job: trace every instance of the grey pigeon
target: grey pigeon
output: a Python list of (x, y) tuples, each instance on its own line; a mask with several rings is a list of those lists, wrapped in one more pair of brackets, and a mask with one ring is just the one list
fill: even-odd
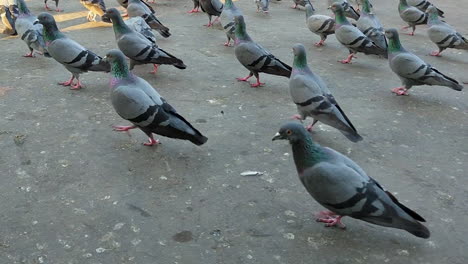
[(413, 86), (422, 85), (436, 85), (449, 87), (457, 91), (461, 91), (463, 87), (459, 82), (445, 75), (430, 65), (425, 62), (417, 56), (404, 49), (400, 42), (398, 32), (394, 29), (389, 29), (385, 32), (389, 42), (388, 52), (389, 56), (388, 59), (390, 67), (394, 73), (396, 73), (402, 82), (403, 86), (391, 90), (398, 95), (408, 95), (407, 91)]
[[(435, 7), (432, 3), (426, 0), (407, 0), (408, 5), (413, 6), (424, 12), (431, 6), (433, 6)], [(440, 17), (444, 17), (444, 12), (441, 10), (437, 8), (436, 7), (437, 13), (438, 13)]]
[(162, 36), (166, 38), (170, 36), (169, 29), (160, 22), (156, 17), (153, 10), (148, 7), (148, 5), (140, 0), (129, 0), (127, 9), (127, 13), (130, 18), (138, 16), (142, 17), (151, 28), (159, 32)]
[[(129, 3), (129, 0), (117, 0), (117, 1), (122, 7), (127, 8)], [(155, 14), (155, 10), (148, 4), (146, 2), (142, 1), (141, 3), (145, 5), (146, 5), (146, 6), (151, 12), (151, 13)]]
[(363, 8), (362, 9), (361, 15), (357, 22), (357, 28), (373, 41), (376, 45), (383, 49), (387, 50), (387, 41), (385, 37), (384, 29), (382, 25), (379, 20), (371, 10), (369, 0), (359, 0)]
[(408, 5), (407, 0), (400, 0), (398, 8), (400, 16), (401, 17), (403, 21), (407, 22), (409, 26), (403, 27), (403, 29), (412, 28), (412, 32), (407, 35), (409, 35), (413, 36), (416, 29), (416, 25), (420, 25), (427, 24), (428, 18), (427, 14), (415, 7)]
[(213, 23), (211, 22), (212, 16), (214, 16), (218, 17), (213, 22), (216, 22), (221, 14), (224, 6), (219, 0), (199, 0), (200, 6), (203, 12), (207, 13), (207, 14), (209, 18), (209, 23), (204, 26), (211, 27)]
[(354, 9), (352, 5), (351, 6), (347, 0), (328, 0), (329, 7), (330, 6), (331, 6), (335, 3), (337, 3), (341, 5), (343, 9), (344, 15), (349, 18), (356, 20), (358, 20), (360, 16), (359, 12), (358, 12)]
[[(71, 72), (72, 76), (68, 81), (60, 83), (58, 84), (65, 86), (71, 86), (71, 89), (78, 89), (82, 88), (82, 84), (79, 79), (79, 75), (84, 72), (90, 71), (109, 72), (110, 70), (110, 65), (102, 60), (102, 58), (91, 51), (85, 48), (59, 31), (53, 16), (47, 13), (41, 13), (38, 17), (38, 21), (34, 23), (39, 23), (43, 25), (43, 35), (46, 45), (47, 50), (51, 57), (64, 66), (67, 70)], [(73, 79), (77, 79), (77, 83), (73, 84)]]
[(269, 11), (269, 2), (271, 1), (267, 0), (255, 0), (255, 1), (257, 8), (256, 12), (258, 12), (263, 11), (261, 12), (268, 13)]
[(153, 43), (156, 44), (156, 38), (151, 28), (145, 21), (142, 17), (132, 17), (132, 18), (125, 20), (125, 24), (131, 29), (136, 32), (140, 33)]
[(330, 211), (319, 212), (316, 216), (316, 221), (326, 223), (326, 226), (337, 226), (345, 229), (345, 225), (340, 221), (346, 216), (365, 221), (372, 224), (404, 230), (420, 238), (430, 238), (430, 232), (421, 222), (425, 222), (424, 218), (398, 201), (394, 195), (385, 189), (375, 180), (367, 175), (363, 169), (348, 157), (330, 148), (321, 146), (314, 142), (310, 134), (305, 130), (303, 126), (297, 123), (290, 122), (283, 125), (272, 140), (288, 140), (291, 145), (295, 164), (300, 181), (311, 196), (321, 205)]
[(297, 6), (301, 6), (305, 7), (308, 4), (312, 5), (310, 1), (308, 0), (293, 0), (294, 4), (291, 8), (296, 9), (299, 7)]
[[(53, 0), (55, 3), (55, 7), (56, 7), (55, 11), (58, 12), (64, 11), (60, 9), (59, 10), (58, 3), (59, 5), (59, 0)], [(46, 10), (51, 11), (52, 9), (48, 7), (47, 3), (48, 1), (49, 0), (44, 0), (44, 7)]]
[[(358, 11), (359, 11), (362, 4), (361, 5), (361, 0), (355, 0), (356, 3), (358, 8), (357, 7)], [(370, 0), (368, 0), (368, 1), (369, 6), (372, 10), (373, 6), (370, 2)]]
[(428, 27), (429, 25), (428, 33), (429, 39), (433, 42), (438, 46), (439, 50), (431, 53), (432, 56), (440, 56), (441, 52), (448, 48), (451, 48), (468, 50), (468, 40), (464, 37), (448, 24), (440, 20), (438, 11), (433, 5), (427, 9), (428, 17)]
[(237, 8), (234, 4), (232, 0), (225, 0), (225, 2), (223, 10), (220, 16), (221, 22), (222, 24), (227, 37), (227, 42), (223, 44), (226, 46), (230, 46), (230, 42), (232, 40), (230, 39), (235, 40), (235, 24), (234, 17), (237, 16), (242, 16), (242, 14), (241, 10)]
[(305, 4), (306, 14), (306, 24), (310, 31), (320, 36), (321, 40), (314, 45), (317, 46), (323, 46), (326, 39), (328, 35), (331, 35), (335, 33), (335, 19), (328, 16), (324, 15), (315, 14), (315, 10), (311, 4)]
[(341, 61), (341, 63), (351, 63), (352, 58), (354, 57), (356, 53), (361, 52), (365, 54), (371, 54), (380, 55), (386, 57), (388, 52), (384, 49), (375, 44), (372, 40), (362, 33), (359, 29), (355, 27), (348, 21), (344, 15), (343, 8), (339, 3), (335, 3), (330, 7), (335, 14), (336, 23), (335, 28), (335, 35), (338, 41), (342, 44), (349, 49), (350, 54), (347, 59)]
[[(85, 8), (89, 10), (87, 17), (87, 20), (95, 22), (96, 21), (96, 17), (98, 14), (101, 18), (106, 11), (106, 8), (104, 0), (80, 0), (80, 2)], [(106, 21), (105, 18), (102, 18), (103, 22), (109, 22), (108, 20)]]
[(235, 19), (236, 24), (235, 33), (236, 37), (235, 44), (235, 53), (236, 57), (241, 64), (250, 71), (249, 75), (244, 78), (236, 78), (240, 81), (248, 81), (248, 79), (254, 75), (258, 81), (254, 84), (251, 84), (251, 87), (258, 87), (264, 84), (260, 82), (259, 73), (262, 72), (269, 74), (287, 77), (290, 77), (292, 68), (290, 66), (276, 58), (275, 56), (258, 44), (254, 42), (246, 32), (246, 27), (243, 16), (236, 16)]
[(124, 22), (118, 10), (114, 8), (109, 8), (105, 14), (112, 22), (117, 44), (119, 48), (130, 60), (130, 70), (132, 70), (135, 65), (144, 64), (155, 64), (155, 70), (151, 73), (156, 73), (157, 69), (157, 65), (164, 64), (172, 65), (177, 68), (185, 70), (186, 66), (181, 60), (161, 49), (153, 42), (143, 35), (130, 29)]
[(172, 138), (187, 140), (197, 145), (202, 145), (208, 140), (186, 120), (163, 98), (159, 94), (148, 82), (130, 72), (124, 54), (118, 50), (112, 50), (107, 53), (105, 58), (111, 65), (111, 76), (110, 83), (112, 104), (117, 113), (123, 118), (131, 122), (134, 126), (115, 126), (114, 129), (118, 131), (127, 131), (131, 129), (138, 128), (142, 130), (149, 138), (149, 142), (144, 144), (150, 146), (160, 143), (153, 138), (153, 133)]
[(24, 0), (17, 0), (19, 14), (15, 23), (16, 28), (17, 32), (21, 38), (27, 45), (30, 51), (28, 54), (24, 55), (24, 57), (33, 57), (34, 50), (35, 50), (43, 54), (49, 55), (48, 54), (45, 47), (45, 42), (42, 35), (43, 27), (41, 24), (33, 24), (38, 19), (32, 15), (30, 11), (26, 5)]
[(319, 121), (337, 129), (350, 140), (354, 142), (362, 141), (362, 137), (358, 134), (355, 128), (336, 101), (325, 83), (320, 77), (311, 71), (307, 64), (306, 52), (303, 44), (297, 44), (293, 46), (294, 59), (292, 71), (289, 83), (290, 93), (294, 103), (296, 104), (299, 114), (292, 117), (299, 120), (304, 120), (309, 116), (314, 119), (313, 123), (307, 127), (307, 130), (311, 130), (314, 124)]
[(190, 13), (196, 13), (200, 12), (199, 7), (200, 9), (200, 4), (199, 0), (192, 0), (194, 5), (193, 9), (187, 12)]

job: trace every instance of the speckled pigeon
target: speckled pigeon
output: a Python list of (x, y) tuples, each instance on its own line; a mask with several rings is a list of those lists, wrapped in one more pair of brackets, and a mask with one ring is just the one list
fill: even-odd
[(149, 142), (143, 145), (151, 146), (160, 143), (153, 138), (153, 133), (172, 138), (179, 139), (188, 140), (197, 145), (202, 145), (208, 140), (186, 120), (163, 98), (159, 94), (148, 82), (130, 72), (124, 54), (118, 50), (112, 50), (107, 53), (105, 58), (111, 65), (111, 76), (110, 83), (112, 104), (117, 113), (123, 118), (131, 122), (134, 126), (114, 126), (115, 131), (127, 131), (131, 129), (138, 128), (142, 130), (149, 138)]
[(468, 50), (468, 40), (464, 37), (448, 24), (440, 20), (438, 11), (433, 5), (427, 9), (428, 17), (428, 24), (429, 28), (427, 32), (430, 39), (433, 42), (438, 46), (439, 50), (431, 53), (432, 56), (440, 56), (441, 52), (448, 48), (451, 48)]
[(153, 73), (156, 73), (158, 64), (168, 64), (180, 69), (185, 69), (186, 65), (181, 60), (161, 49), (154, 43), (141, 34), (130, 29), (124, 22), (118, 10), (110, 7), (104, 15), (112, 20), (116, 40), (119, 48), (130, 60), (130, 70), (132, 70), (135, 65), (144, 64), (156, 64)]
[(134, 31), (138, 32), (144, 36), (153, 43), (156, 44), (156, 38), (151, 28), (145, 21), (142, 17), (133, 17), (124, 21), (127, 26)]
[(337, 3), (341, 5), (343, 9), (344, 15), (349, 18), (356, 20), (358, 20), (360, 16), (360, 14), (354, 9), (352, 5), (351, 6), (347, 0), (328, 0), (329, 7), (330, 6), (331, 6), (335, 3)]
[(194, 5), (193, 9), (187, 12), (188, 13), (196, 13), (200, 12), (199, 7), (200, 9), (200, 4), (199, 0), (192, 0)]
[(369, 0), (359, 0), (363, 8), (362, 9), (361, 15), (357, 22), (358, 29), (362, 32), (368, 37), (378, 46), (383, 49), (387, 50), (387, 41), (385, 37), (384, 29), (382, 25), (379, 20), (371, 10)]
[(237, 16), (242, 16), (242, 11), (235, 6), (232, 0), (225, 0), (225, 2), (223, 10), (220, 16), (221, 22), (222, 24), (227, 37), (227, 42), (223, 44), (226, 46), (230, 46), (230, 43), (231, 39), (235, 41), (235, 24), (234, 17)]
[[(433, 6), (435, 7), (432, 3), (426, 0), (407, 0), (408, 5), (413, 6), (424, 12), (431, 6)], [(440, 17), (444, 17), (444, 12), (441, 10), (437, 8), (436, 9)]]
[(463, 87), (459, 82), (445, 75), (430, 65), (425, 62), (417, 56), (404, 49), (400, 42), (398, 32), (394, 29), (389, 29), (385, 32), (389, 42), (388, 53), (389, 64), (392, 71), (398, 75), (402, 82), (403, 86), (391, 90), (398, 95), (408, 95), (407, 91), (413, 86), (422, 85), (436, 85), (449, 87), (457, 91), (461, 91)]
[[(71, 78), (67, 81), (58, 84), (65, 86), (71, 86), (71, 89), (79, 89), (83, 87), (79, 79), (79, 75), (84, 72), (91, 71), (95, 71), (110, 72), (110, 65), (102, 60), (102, 58), (91, 51), (85, 48), (59, 31), (55, 20), (53, 16), (47, 13), (41, 13), (38, 17), (38, 21), (35, 22), (43, 25), (43, 37), (46, 43), (47, 50), (51, 57), (63, 65), (66, 69), (72, 73)], [(77, 83), (73, 84), (73, 79), (77, 79)]]
[(409, 26), (402, 27), (404, 28), (402, 29), (412, 28), (412, 32), (407, 35), (409, 35), (413, 36), (416, 29), (416, 25), (420, 25), (427, 24), (428, 18), (427, 14), (415, 7), (408, 5), (407, 0), (400, 0), (398, 8), (400, 16), (401, 17), (403, 21), (407, 22)]
[(105, 22), (109, 22), (111, 21), (106, 21), (104, 17), (103, 19), (102, 17), (106, 11), (106, 8), (104, 0), (80, 0), (80, 2), (85, 8), (89, 10), (87, 17), (87, 20), (90, 21), (95, 22), (96, 20), (96, 16), (99, 15), (102, 19)]
[(335, 226), (346, 228), (341, 219), (346, 216), (365, 221), (377, 225), (405, 230), (414, 235), (421, 238), (430, 238), (430, 232), (421, 222), (425, 222), (425, 219), (415, 212), (399, 202), (393, 194), (386, 190), (375, 180), (367, 175), (363, 169), (348, 157), (330, 148), (321, 146), (313, 141), (312, 136), (299, 124), (292, 121), (283, 125), (272, 140), (288, 140), (292, 148), (293, 156), (299, 178), (304, 187), (317, 202), (330, 211), (323, 211), (316, 214), (316, 221), (326, 223), (326, 227)]
[(219, 0), (199, 0), (200, 5), (203, 12), (207, 13), (207, 14), (209, 18), (209, 23), (204, 26), (211, 27), (213, 23), (211, 20), (213, 15), (217, 17), (213, 22), (216, 22), (221, 14), (224, 6)]
[[(58, 4), (59, 4), (59, 0), (53, 0), (55, 3), (56, 8), (55, 10), (56, 12), (60, 12), (64, 10), (59, 9)], [(51, 11), (52, 9), (48, 7), (47, 3), (48, 1), (49, 0), (44, 0), (44, 7), (47, 11)]]
[(271, 1), (267, 0), (255, 0), (255, 1), (257, 8), (256, 12), (260, 12), (261, 11), (264, 13), (268, 13), (269, 11), (269, 2)]
[(315, 14), (315, 10), (311, 4), (305, 4), (306, 14), (306, 24), (310, 31), (320, 36), (321, 40), (314, 45), (317, 46), (323, 46), (326, 39), (328, 35), (331, 35), (335, 33), (335, 19), (328, 16), (324, 15)]
[(15, 23), (16, 28), (17, 32), (21, 38), (27, 45), (30, 51), (28, 54), (24, 55), (24, 57), (34, 57), (33, 54), (35, 50), (43, 54), (48, 55), (47, 50), (46, 52), (45, 42), (42, 35), (43, 27), (42, 25), (37, 23), (35, 25), (34, 22), (38, 19), (32, 15), (26, 4), (24, 0), (17, 0), (18, 10), (19, 8), (19, 14)]
[(308, 0), (293, 0), (294, 4), (295, 5), (291, 6), (291, 8), (296, 9), (299, 7), (297, 6), (302, 6), (304, 7), (308, 4), (312, 5), (310, 1)]
[(350, 140), (354, 142), (362, 141), (362, 137), (358, 134), (352, 123), (338, 104), (325, 83), (319, 76), (313, 73), (307, 65), (306, 52), (303, 44), (297, 44), (293, 46), (294, 59), (292, 71), (289, 83), (290, 94), (298, 110), (299, 114), (292, 117), (295, 119), (304, 120), (309, 116), (314, 119), (313, 123), (307, 127), (307, 130), (312, 130), (313, 125), (319, 121), (337, 129)]
[(166, 38), (170, 36), (169, 29), (160, 22), (156, 17), (152, 8), (148, 7), (148, 5), (140, 0), (129, 0), (127, 9), (127, 13), (130, 18), (133, 17), (138, 16), (142, 17), (151, 28), (159, 32), (162, 36)]
[(351, 24), (344, 15), (342, 5), (335, 3), (330, 7), (335, 14), (336, 23), (335, 28), (335, 35), (338, 41), (346, 47), (348, 48), (350, 53), (347, 59), (341, 61), (341, 63), (351, 63), (352, 58), (354, 57), (356, 53), (361, 52), (365, 54), (371, 54), (380, 55), (386, 58), (387, 54), (387, 51), (377, 45), (369, 38), (365, 35), (358, 29)]
[(246, 27), (243, 16), (235, 16), (236, 27), (235, 32), (236, 37), (235, 44), (235, 55), (239, 62), (250, 71), (249, 75), (244, 78), (236, 78), (240, 81), (248, 81), (248, 79), (254, 75), (258, 81), (254, 84), (251, 84), (251, 87), (258, 87), (264, 84), (260, 82), (259, 73), (262, 72), (269, 74), (287, 77), (290, 77), (292, 68), (290, 66), (276, 58), (275, 56), (258, 44), (254, 42), (246, 32)]

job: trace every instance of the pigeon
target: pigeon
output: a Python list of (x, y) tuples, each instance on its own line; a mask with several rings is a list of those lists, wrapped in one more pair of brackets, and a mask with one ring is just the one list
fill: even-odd
[(200, 4), (199, 0), (192, 0), (194, 5), (193, 9), (187, 12), (188, 13), (196, 13), (200, 12), (199, 7), (200, 9)]
[(428, 239), (431, 232), (420, 222), (426, 222), (424, 218), (398, 201), (394, 195), (385, 189), (375, 180), (367, 175), (363, 169), (348, 157), (330, 148), (315, 143), (311, 135), (299, 124), (292, 121), (283, 125), (272, 140), (288, 140), (291, 145), (295, 164), (300, 181), (311, 196), (321, 205), (330, 211), (319, 212), (316, 216), (316, 222), (325, 222), (327, 227), (334, 226), (345, 228), (345, 225), (341, 222), (343, 217), (347, 216), (377, 225), (405, 230), (417, 237)]
[(241, 10), (237, 8), (234, 4), (232, 0), (225, 0), (225, 2), (223, 10), (220, 16), (221, 21), (227, 37), (227, 42), (223, 44), (226, 46), (230, 46), (230, 42), (232, 38), (235, 42), (235, 26), (234, 17), (237, 16), (241, 16), (242, 14)]
[[(117, 1), (122, 7), (127, 8), (128, 6), (128, 4), (129, 0), (117, 0)], [(145, 5), (146, 5), (146, 7), (150, 10), (152, 14), (155, 14), (155, 10), (148, 4), (146, 2), (142, 1), (141, 3)]]
[[(91, 22), (95, 22), (96, 20), (96, 16), (98, 15), (102, 17), (106, 11), (106, 7), (104, 1), (105, 0), (80, 0), (80, 2), (85, 8), (89, 10), (87, 17), (87, 20)], [(107, 19), (107, 21), (103, 18), (101, 19), (105, 22), (109, 22)]]
[[(55, 11), (57, 12), (61, 12), (64, 10), (59, 9), (58, 4), (59, 4), (59, 0), (53, 0), (55, 3), (56, 8)], [(44, 5), (45, 10), (50, 11), (53, 9), (49, 8), (47, 4), (48, 0), (44, 0), (44, 3), (45, 7)]]
[(335, 19), (328, 16), (323, 15), (315, 14), (315, 10), (311, 4), (305, 4), (306, 14), (306, 24), (310, 31), (320, 36), (321, 40), (314, 45), (317, 46), (323, 46), (326, 39), (328, 35), (331, 35), (335, 33)]
[(409, 26), (402, 27), (404, 28), (402, 29), (407, 29), (411, 27), (412, 28), (412, 32), (407, 35), (413, 36), (416, 29), (416, 25), (420, 25), (427, 24), (428, 18), (427, 14), (415, 7), (408, 5), (407, 0), (400, 0), (398, 8), (400, 16), (401, 17), (403, 21), (407, 22)]
[[(407, 0), (408, 5), (413, 6), (424, 12), (431, 6), (433, 6), (433, 4), (426, 0)], [(444, 12), (441, 10), (437, 8), (436, 9), (440, 17), (444, 17)]]
[(255, 1), (257, 7), (257, 11), (255, 12), (260, 12), (260, 10), (265, 13), (268, 13), (269, 11), (269, 0), (255, 0)]
[(159, 144), (159, 141), (154, 139), (153, 133), (172, 138), (179, 139), (188, 140), (194, 144), (199, 145), (206, 143), (208, 139), (204, 136), (196, 129), (183, 117), (163, 98), (159, 94), (148, 82), (130, 72), (124, 54), (118, 50), (110, 50), (104, 59), (109, 62), (111, 66), (111, 77), (110, 81), (111, 95), (111, 102), (118, 115), (132, 123), (132, 126), (114, 126), (114, 130), (119, 131), (129, 131), (130, 129), (139, 128), (149, 137), (149, 142), (143, 145), (150, 146)]
[(291, 8), (296, 9), (299, 7), (297, 6), (301, 6), (305, 7), (308, 4), (312, 5), (310, 4), (312, 3), (308, 0), (293, 0), (294, 4), (295, 5), (291, 6)]
[(142, 17), (133, 17), (124, 21), (127, 26), (134, 31), (140, 33), (150, 41), (155, 44), (156, 44), (156, 38), (151, 28), (145, 21)]
[(444, 22), (439, 19), (439, 13), (437, 9), (433, 5), (427, 9), (428, 17), (428, 27), (429, 25), (428, 33), (429, 39), (433, 42), (438, 46), (439, 50), (431, 53), (432, 56), (440, 56), (441, 52), (448, 48), (451, 48), (468, 50), (468, 40), (464, 37), (448, 24)]
[(246, 27), (243, 16), (235, 16), (235, 24), (236, 22), (235, 34), (236, 38), (235, 43), (235, 53), (236, 57), (241, 64), (250, 71), (249, 75), (244, 78), (237, 78), (238, 81), (248, 81), (254, 74), (257, 80), (256, 84), (251, 84), (251, 87), (258, 87), (265, 84), (260, 82), (259, 73), (262, 72), (269, 74), (287, 77), (290, 77), (292, 68), (290, 66), (276, 58), (275, 56), (258, 44), (254, 42), (246, 32)]
[(185, 70), (186, 66), (181, 60), (161, 49), (153, 42), (143, 35), (134, 31), (125, 24), (118, 10), (110, 7), (104, 15), (112, 21), (116, 40), (119, 48), (130, 60), (130, 70), (132, 70), (135, 65), (144, 64), (155, 64), (153, 73), (157, 73), (157, 65), (164, 64), (172, 65), (177, 68)]
[[(34, 23), (39, 23), (43, 25), (43, 37), (46, 43), (47, 50), (51, 57), (64, 66), (72, 75), (68, 81), (60, 83), (58, 84), (65, 86), (70, 86), (74, 90), (82, 88), (83, 86), (79, 79), (79, 75), (84, 72), (91, 71), (97, 71), (110, 72), (110, 65), (102, 60), (102, 58), (91, 51), (85, 48), (59, 31), (55, 20), (53, 16), (47, 13), (42, 13), (38, 16), (38, 20)], [(77, 79), (77, 83), (73, 84), (73, 79)]]
[(460, 91), (464, 88), (459, 82), (445, 75), (430, 65), (425, 62), (417, 56), (409, 52), (401, 45), (398, 33), (395, 29), (387, 29), (385, 32), (386, 36), (389, 40), (388, 54), (389, 54), (388, 60), (391, 69), (401, 79), (403, 86), (393, 89), (392, 92), (398, 95), (408, 95), (407, 91), (413, 86), (422, 85), (437, 85), (449, 87), (456, 91)]
[(357, 22), (357, 28), (362, 32), (369, 38), (378, 46), (383, 49), (387, 50), (387, 41), (385, 37), (384, 29), (382, 25), (379, 20), (371, 10), (369, 0), (359, 0), (363, 8), (362, 9), (361, 15)]
[(350, 140), (354, 142), (362, 141), (362, 137), (358, 134), (355, 128), (336, 101), (323, 80), (311, 71), (307, 64), (306, 52), (303, 44), (297, 44), (293, 46), (294, 59), (292, 71), (289, 82), (290, 94), (298, 109), (299, 115), (292, 116), (295, 119), (304, 120), (309, 116), (314, 119), (313, 123), (306, 128), (311, 131), (314, 124), (320, 121), (337, 129)]
[(24, 55), (24, 57), (33, 57), (34, 50), (38, 51), (43, 54), (47, 54), (44, 40), (42, 35), (43, 27), (41, 24), (33, 24), (38, 19), (32, 15), (26, 4), (24, 0), (17, 0), (19, 12), (15, 25), (16, 25), (16, 29), (21, 38), (27, 45), (30, 51), (28, 54)]
[(204, 26), (209, 27), (211, 27), (213, 23), (212, 24), (211, 20), (212, 16), (217, 16), (217, 17), (213, 22), (216, 22), (221, 14), (224, 6), (219, 0), (199, 0), (200, 5), (203, 12), (207, 13), (207, 14), (209, 18), (209, 23)]
[(351, 6), (347, 0), (328, 0), (329, 7), (330, 6), (331, 6), (335, 3), (337, 3), (341, 5), (344, 11), (344, 15), (349, 18), (356, 20), (358, 20), (360, 16), (360, 14)]
[(0, 6), (2, 10), (1, 15), (3, 25), (6, 27), (5, 33), (8, 34), (12, 35), (16, 35), (18, 34), (16, 30), (15, 25), (16, 19), (19, 13), (17, 5), (11, 5), (9, 6), (4, 5)]
[(129, 18), (138, 16), (142, 17), (151, 28), (157, 31), (161, 35), (166, 38), (170, 37), (169, 29), (165, 26), (158, 20), (154, 14), (154, 10), (148, 7), (148, 5), (140, 0), (129, 0), (128, 4), (127, 11)]
[[(355, 0), (356, 3), (358, 8), (357, 9), (359, 12), (360, 10), (361, 4), (361, 0)], [(370, 0), (368, 0), (369, 7), (372, 8), (373, 8), (373, 6), (370, 2)]]
[(372, 54), (384, 56), (386, 58), (387, 54), (386, 50), (382, 48), (377, 45), (369, 38), (365, 35), (358, 29), (349, 23), (349, 22), (344, 15), (343, 8), (339, 3), (335, 3), (330, 7), (335, 14), (336, 23), (335, 28), (335, 35), (338, 41), (346, 47), (348, 48), (350, 53), (347, 59), (341, 61), (341, 63), (347, 64), (350, 63), (355, 54), (359, 52), (363, 52), (365, 54)]

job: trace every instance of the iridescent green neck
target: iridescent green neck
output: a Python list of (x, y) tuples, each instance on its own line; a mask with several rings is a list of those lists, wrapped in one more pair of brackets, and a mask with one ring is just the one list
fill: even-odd
[(362, 2), (363, 8), (363, 12), (369, 14), (371, 13), (370, 5), (368, 1), (369, 0), (363, 0)]
[(131, 30), (125, 23), (120, 15), (112, 19), (114, 32), (117, 33), (122, 34), (126, 33), (131, 32)]
[(65, 37), (65, 35), (59, 31), (57, 26), (54, 22), (53, 24), (46, 26), (43, 27), (43, 37), (45, 41), (53, 41), (53, 40)]
[(338, 10), (335, 15), (336, 23), (341, 24), (349, 24), (348, 20), (347, 19), (344, 14), (343, 10)]
[(315, 12), (313, 8), (309, 3), (307, 6), (306, 4), (306, 18), (310, 17), (310, 16), (314, 15)]
[(439, 23), (440, 21), (439, 16), (437, 12), (431, 12), (428, 17), (429, 23), (434, 24)]
[(388, 44), (388, 52), (397, 52), (402, 50), (403, 49), (400, 41), (398, 36), (396, 36), (394, 37), (389, 39)]
[(300, 53), (300, 54), (294, 56), (294, 59), (293, 64), (294, 68), (299, 68), (301, 69), (307, 67), (307, 59), (305, 54), (304, 53)]
[(408, 6), (407, 1), (405, 0), (400, 0), (399, 7), (400, 8), (407, 8)]
[(129, 77), (130, 73), (127, 63), (124, 60), (124, 58), (119, 59), (121, 60), (117, 60), (111, 63), (111, 74), (114, 78), (121, 79)]
[(24, 1), (25, 0), (20, 0), (16, 3), (18, 4), (18, 8), (19, 14), (30, 14), (30, 11), (26, 5)]
[(243, 40), (249, 40), (250, 38), (246, 32), (246, 27), (244, 22), (240, 23), (237, 23), (235, 27), (235, 33), (236, 39)]
[(299, 174), (301, 174), (304, 170), (313, 166), (317, 163), (327, 158), (321, 147), (313, 142), (310, 136), (306, 135), (302, 140), (292, 143), (292, 147), (294, 160)]
[(225, 4), (224, 4), (226, 8), (230, 8), (234, 5), (233, 4), (232, 0), (225, 0)]

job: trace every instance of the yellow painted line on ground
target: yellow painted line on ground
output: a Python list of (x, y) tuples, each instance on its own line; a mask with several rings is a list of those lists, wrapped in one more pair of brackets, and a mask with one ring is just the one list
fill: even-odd
[(99, 22), (89, 22), (81, 24), (80, 24), (68, 27), (61, 29), (61, 31), (70, 31), (86, 29), (102, 27), (112, 27), (112, 25), (111, 23)]

